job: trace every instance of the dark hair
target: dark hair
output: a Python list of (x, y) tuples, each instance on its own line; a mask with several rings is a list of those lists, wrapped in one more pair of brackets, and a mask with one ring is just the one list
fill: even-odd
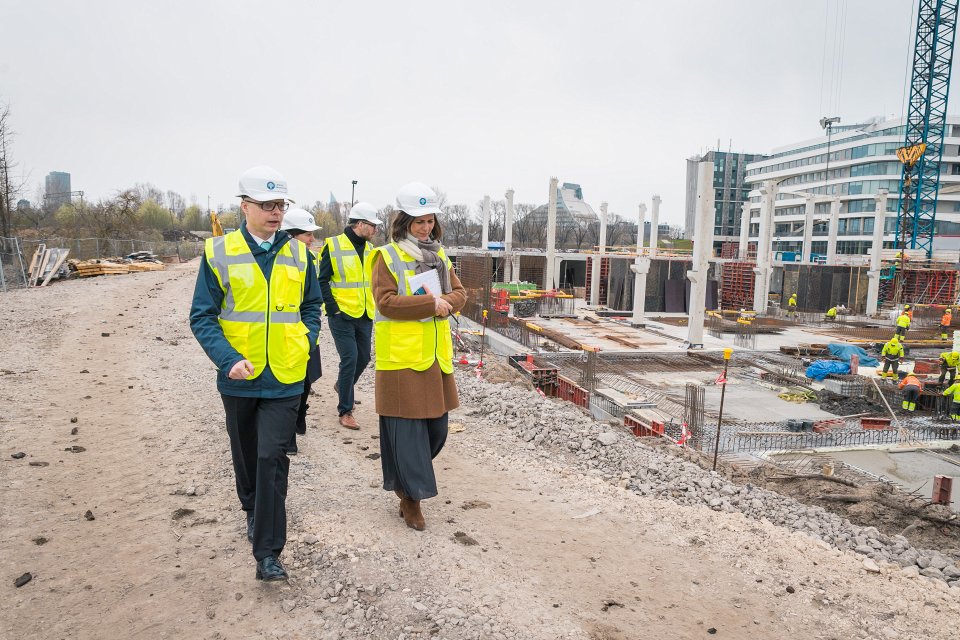
[[(409, 215), (401, 210), (396, 212), (390, 226), (390, 231), (389, 236), (391, 240), (398, 242), (406, 238), (409, 233), (409, 229), (415, 217)], [(439, 242), (442, 238), (442, 229), (438, 218), (434, 214), (435, 223), (430, 235), (430, 238)]]
[(313, 232), (309, 232), (295, 228), (290, 228), (292, 229), (287, 229), (285, 230), (287, 234), (291, 237), (294, 237), (303, 233), (311, 233)]

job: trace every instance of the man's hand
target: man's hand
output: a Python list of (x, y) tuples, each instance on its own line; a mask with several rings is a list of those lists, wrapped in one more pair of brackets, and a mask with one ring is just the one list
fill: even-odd
[(448, 302), (442, 298), (437, 297), (439, 298), (435, 298), (435, 315), (442, 317), (448, 316), (452, 311), (452, 305)]
[(245, 359), (243, 359), (235, 364), (231, 369), (228, 375), (229, 379), (240, 380), (244, 380), (253, 374), (255, 369), (251, 362)]

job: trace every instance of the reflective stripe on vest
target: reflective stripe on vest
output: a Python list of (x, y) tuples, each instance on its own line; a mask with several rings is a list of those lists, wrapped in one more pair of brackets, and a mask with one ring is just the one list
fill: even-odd
[[(448, 318), (430, 317), (417, 321), (405, 321), (390, 319), (377, 311), (375, 330), (377, 350), (376, 370), (412, 369), (419, 371), (428, 370), (436, 360), (444, 373), (452, 373), (453, 346)], [(385, 265), (397, 281), (397, 294), (403, 296), (413, 295), (407, 280), (416, 273), (417, 261), (407, 254), (394, 242), (374, 250), (382, 254)], [(442, 248), (437, 253), (448, 269), (452, 267)]]
[(225, 337), (234, 349), (253, 364), (254, 372), (247, 380), (256, 379), (268, 365), (279, 382), (289, 384), (304, 380), (309, 352), (308, 328), (301, 320), (300, 307), (302, 301), (308, 262), (305, 245), (293, 239), (281, 247), (275, 256), (269, 285), (240, 230), (225, 235), (208, 239), (205, 244), (205, 256), (224, 293), (219, 322)]
[(372, 320), (375, 307), (370, 282), (370, 274), (374, 249), (372, 244), (367, 241), (364, 253), (364, 259), (362, 263), (357, 251), (346, 233), (333, 237), (326, 238), (325, 243), (331, 262), (333, 274), (330, 281), (331, 292), (341, 312), (355, 318), (365, 315)]

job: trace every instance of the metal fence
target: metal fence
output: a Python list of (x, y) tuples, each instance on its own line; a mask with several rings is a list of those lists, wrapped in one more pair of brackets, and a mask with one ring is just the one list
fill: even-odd
[(4, 292), (11, 289), (26, 287), (26, 273), (27, 267), (25, 263), (19, 238), (0, 237), (0, 291)]
[(23, 255), (28, 259), (32, 256), (39, 244), (43, 243), (48, 248), (56, 247), (70, 249), (70, 258), (81, 260), (121, 257), (140, 251), (148, 251), (158, 256), (167, 257), (176, 256), (186, 261), (203, 254), (204, 241), (150, 241), (131, 239), (89, 238), (79, 238), (50, 237), (41, 239), (22, 240)]

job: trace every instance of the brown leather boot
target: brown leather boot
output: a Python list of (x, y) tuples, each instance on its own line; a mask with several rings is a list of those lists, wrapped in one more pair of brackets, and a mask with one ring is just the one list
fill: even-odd
[(401, 501), (401, 513), (407, 526), (416, 530), (421, 531), (425, 529), (425, 521), (420, 508), (420, 502), (404, 497)]
[(401, 501), (399, 512), (399, 516), (403, 518), (403, 501), (407, 499), (405, 492), (401, 489), (394, 489), (395, 493)]

